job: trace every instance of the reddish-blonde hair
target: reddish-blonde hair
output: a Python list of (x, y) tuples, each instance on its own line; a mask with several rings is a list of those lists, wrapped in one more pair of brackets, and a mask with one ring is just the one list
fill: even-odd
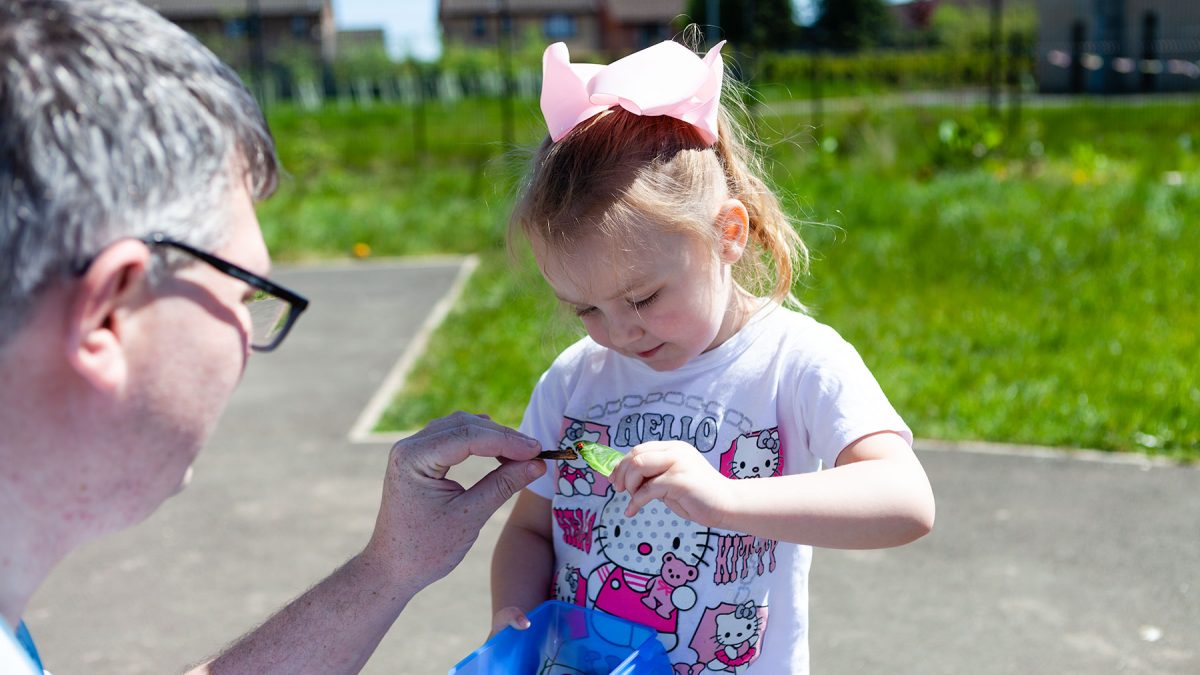
[(618, 107), (600, 113), (577, 126), (556, 143), (547, 137), (534, 157), (529, 175), (516, 203), (509, 225), (510, 245), (520, 233), (558, 252), (575, 251), (578, 244), (598, 233), (621, 242), (637, 234), (633, 229), (653, 222), (669, 230), (709, 237), (715, 245), (719, 234), (713, 220), (720, 203), (731, 196), (745, 204), (749, 217), (749, 248), (734, 270), (740, 283), (752, 291), (799, 306), (790, 292), (794, 278), (807, 270), (808, 250), (763, 178), (761, 164), (729, 111), (728, 94), (719, 119), (719, 139), (715, 145), (706, 144), (692, 125), (667, 116), (639, 116)]

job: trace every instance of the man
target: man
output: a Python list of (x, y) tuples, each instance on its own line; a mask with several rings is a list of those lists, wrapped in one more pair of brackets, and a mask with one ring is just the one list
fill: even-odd
[[(303, 298), (265, 279), (270, 263), (252, 205), (274, 189), (277, 168), (273, 142), (257, 106), (231, 70), (181, 30), (132, 0), (0, 0), (0, 673), (41, 673), (37, 652), (20, 618), (31, 596), (57, 563), (88, 540), (139, 523), (179, 488), (240, 378), (250, 353), (277, 348), (307, 303)], [(545, 470), (532, 440), (481, 417), (459, 414), (438, 421), (392, 449), (374, 534), (361, 553), (198, 672), (269, 673), (357, 673), (412, 595), (459, 564), (491, 512)], [(445, 478), (447, 470), (471, 454), (498, 457), (501, 465), (469, 490)]]

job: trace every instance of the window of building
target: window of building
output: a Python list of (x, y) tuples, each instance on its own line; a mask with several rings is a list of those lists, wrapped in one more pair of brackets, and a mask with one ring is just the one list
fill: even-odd
[(307, 18), (302, 16), (296, 16), (291, 19), (291, 31), (294, 37), (299, 38), (307, 38), (311, 36), (309, 22)]
[(650, 23), (638, 25), (635, 31), (635, 39), (636, 43), (635, 47), (640, 50), (662, 41), (668, 38), (666, 27), (660, 24)]
[(235, 39), (244, 37), (247, 33), (247, 24), (245, 18), (233, 18), (225, 21), (224, 28), (226, 37)]
[(544, 21), (544, 33), (547, 38), (554, 39), (563, 39), (575, 37), (578, 33), (576, 17), (568, 14), (558, 13), (547, 15)]
[(481, 38), (487, 36), (487, 25), (486, 16), (478, 15), (473, 18), (473, 35), (477, 38)]

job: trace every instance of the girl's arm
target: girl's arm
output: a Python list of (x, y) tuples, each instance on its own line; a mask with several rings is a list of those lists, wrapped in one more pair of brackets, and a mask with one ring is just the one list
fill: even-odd
[(636, 447), (612, 474), (614, 487), (631, 491), (630, 513), (653, 499), (661, 499), (676, 513), (701, 524), (778, 540), (829, 548), (864, 549), (900, 546), (927, 534), (933, 526), (935, 510), (933, 494), (923, 468), (906, 441), (896, 433), (886, 432), (862, 437), (839, 453), (835, 468), (812, 473), (766, 478), (735, 480), (724, 477), (691, 447), (677, 442), (649, 443)]
[(493, 554), (491, 576), (493, 623), (492, 634), (509, 625), (524, 629), (527, 625), (524, 615), (549, 597), (554, 567), (554, 555), (552, 538), (551, 501), (524, 489), (519, 495), (509, 519), (501, 533)]

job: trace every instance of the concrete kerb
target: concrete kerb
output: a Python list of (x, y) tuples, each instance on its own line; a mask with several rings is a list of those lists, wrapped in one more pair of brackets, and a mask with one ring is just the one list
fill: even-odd
[(350, 430), (347, 438), (354, 444), (392, 444), (416, 431), (399, 434), (377, 434), (372, 431), (395, 396), (403, 387), (408, 374), (426, 348), (430, 338), (447, 316), (460, 296), (479, 262), (478, 256), (470, 255), (465, 258), (453, 283), (426, 318), (419, 330), (371, 398)]

